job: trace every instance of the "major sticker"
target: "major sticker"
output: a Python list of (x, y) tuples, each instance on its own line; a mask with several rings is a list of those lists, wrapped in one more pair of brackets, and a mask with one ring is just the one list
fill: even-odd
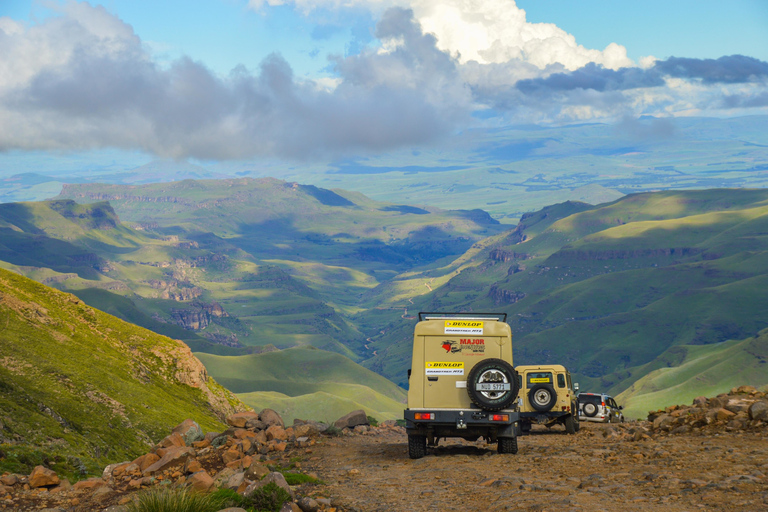
[(484, 322), (482, 321), (454, 320), (445, 320), (445, 334), (483, 335)]
[(485, 353), (485, 342), (483, 338), (461, 338), (458, 342), (455, 340), (446, 340), (441, 343), (442, 348), (448, 353), (462, 353), (462, 355), (478, 354), (481, 355)]
[(464, 375), (464, 362), (426, 362), (425, 373), (427, 375)]

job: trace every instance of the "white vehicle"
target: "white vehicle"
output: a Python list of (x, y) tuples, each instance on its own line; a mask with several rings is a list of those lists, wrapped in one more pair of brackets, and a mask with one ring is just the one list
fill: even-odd
[(623, 407), (616, 404), (615, 400), (607, 394), (586, 393), (582, 393), (578, 395), (579, 409), (579, 421), (591, 421), (607, 423), (617, 423), (624, 422)]

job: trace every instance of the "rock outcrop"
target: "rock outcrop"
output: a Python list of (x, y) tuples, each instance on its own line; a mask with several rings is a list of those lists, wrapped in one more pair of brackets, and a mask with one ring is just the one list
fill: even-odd
[(648, 419), (654, 432), (671, 433), (675, 434), (702, 431), (722, 430), (733, 431), (758, 430), (768, 426), (768, 394), (759, 391), (751, 386), (742, 386), (732, 389), (729, 393), (710, 398), (702, 397), (695, 398), (692, 404), (687, 406), (675, 405), (660, 410), (649, 412)]

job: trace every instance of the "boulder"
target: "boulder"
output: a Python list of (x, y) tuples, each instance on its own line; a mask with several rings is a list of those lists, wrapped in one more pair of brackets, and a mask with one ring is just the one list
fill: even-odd
[(214, 487), (214, 481), (212, 477), (205, 471), (201, 470), (188, 476), (186, 482), (194, 489), (199, 491), (206, 492), (210, 490)]
[(699, 397), (694, 398), (692, 403), (693, 405), (704, 406), (707, 404), (707, 398), (703, 396), (699, 396)]
[(282, 427), (278, 425), (273, 425), (268, 427), (266, 431), (267, 442), (268, 441), (276, 440), (283, 441), (288, 439), (288, 435), (286, 430)]
[(160, 460), (160, 458), (157, 454), (153, 453), (149, 453), (139, 457), (132, 462), (137, 464), (142, 472), (153, 464)]
[(8, 474), (10, 475), (3, 475), (0, 479), (0, 483), (7, 486), (12, 486), (16, 485), (20, 481), (17, 475), (13, 474)]
[(720, 408), (715, 411), (715, 418), (719, 421), (730, 421), (736, 414), (724, 408)]
[(186, 446), (185, 440), (179, 433), (173, 432), (167, 436), (162, 440), (155, 446), (155, 451), (159, 451), (161, 449), (176, 447)]
[(171, 467), (184, 464), (188, 458), (195, 456), (195, 451), (193, 448), (184, 446), (185, 447), (177, 447), (169, 448), (166, 454), (159, 460), (142, 471), (143, 474), (148, 475), (161, 471)]
[(319, 431), (315, 425), (311, 424), (300, 424), (298, 425), (294, 424), (293, 428), (294, 434), (297, 438), (302, 437), (313, 437), (317, 435)]
[(59, 478), (54, 471), (40, 465), (35, 467), (28, 478), (28, 483), (31, 488), (45, 487), (58, 485), (60, 482)]
[(253, 461), (250, 465), (245, 472), (245, 477), (249, 480), (258, 481), (270, 473), (270, 470), (266, 466), (261, 463), (257, 461)]
[(355, 410), (344, 416), (338, 419), (334, 424), (335, 427), (340, 429), (347, 428), (352, 428), (359, 425), (369, 425), (366, 413), (362, 410)]
[(227, 424), (233, 427), (240, 428), (244, 428), (249, 420), (258, 420), (260, 416), (256, 413), (252, 411), (245, 411), (243, 412), (239, 412), (231, 415), (226, 418)]
[(245, 423), (245, 428), (249, 430), (256, 431), (265, 430), (268, 425), (262, 421), (258, 419), (250, 419)]
[(761, 400), (755, 402), (749, 407), (748, 411), (750, 419), (754, 420), (758, 420), (768, 422), (768, 401)]
[(183, 438), (186, 445), (190, 446), (195, 442), (202, 441), (205, 437), (202, 429), (198, 423), (191, 419), (187, 419), (173, 429), (172, 433), (178, 433)]
[(653, 430), (669, 430), (673, 426), (674, 422), (674, 418), (670, 415), (666, 414), (661, 414), (663, 415), (657, 417), (653, 422)]
[(275, 411), (271, 409), (263, 409), (259, 414), (259, 420), (265, 424), (267, 428), (274, 425), (277, 425), (283, 428), (285, 427), (282, 417)]

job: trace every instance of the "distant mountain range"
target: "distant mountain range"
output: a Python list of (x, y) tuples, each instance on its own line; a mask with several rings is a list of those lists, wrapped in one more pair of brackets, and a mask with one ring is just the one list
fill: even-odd
[(433, 206), (448, 210), (481, 208), (502, 222), (513, 224), (525, 213), (570, 200), (596, 205), (614, 200), (626, 194), (662, 190), (768, 187), (768, 116), (752, 116), (724, 119), (691, 117), (659, 119), (646, 116), (611, 125), (598, 123), (561, 126), (501, 126), (464, 132), (450, 144), (416, 151), (410, 148), (362, 157), (352, 155), (333, 161), (290, 162), (271, 160), (216, 162), (152, 161), (145, 156), (115, 151), (57, 155), (56, 158), (0, 154), (0, 202), (44, 200), (59, 194), (64, 183), (103, 183), (133, 185), (172, 181), (269, 176), (323, 188), (356, 191), (378, 201)]

